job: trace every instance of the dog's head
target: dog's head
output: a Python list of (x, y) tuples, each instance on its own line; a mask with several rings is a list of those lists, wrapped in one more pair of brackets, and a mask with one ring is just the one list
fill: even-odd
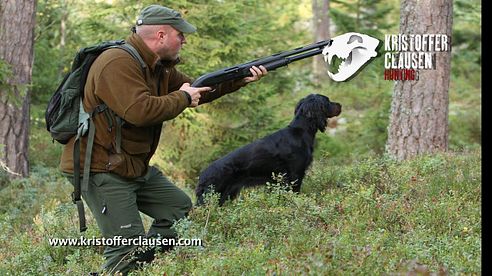
[(306, 118), (310, 121), (314, 123), (315, 127), (322, 132), (324, 132), (326, 128), (327, 123), (327, 119), (332, 117), (337, 116), (341, 113), (342, 106), (338, 103), (330, 101), (328, 97), (318, 94), (311, 94), (306, 97), (300, 100), (295, 109), (295, 116), (302, 116)]

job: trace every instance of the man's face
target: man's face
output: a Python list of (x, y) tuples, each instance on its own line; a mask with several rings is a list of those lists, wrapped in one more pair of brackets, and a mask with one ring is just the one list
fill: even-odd
[(176, 60), (182, 47), (186, 43), (186, 39), (183, 33), (170, 26), (164, 26), (163, 32), (161, 34), (161, 44), (159, 44), (158, 55), (164, 60)]

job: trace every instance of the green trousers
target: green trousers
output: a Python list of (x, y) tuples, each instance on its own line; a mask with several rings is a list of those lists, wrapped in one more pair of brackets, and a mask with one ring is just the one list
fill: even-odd
[[(150, 167), (146, 175), (133, 179), (127, 179), (111, 173), (91, 173), (88, 191), (81, 194), (95, 218), (103, 236), (108, 239), (119, 235), (123, 238), (154, 237), (158, 235), (165, 238), (173, 238), (177, 235), (171, 228), (174, 222), (186, 216), (193, 206), (190, 197), (166, 178), (156, 167)], [(112, 274), (118, 271), (125, 275), (143, 261), (150, 262), (153, 258), (153, 251), (147, 252), (135, 246), (106, 246), (104, 253), (106, 261), (102, 269)], [(139, 211), (155, 219), (146, 234)]]

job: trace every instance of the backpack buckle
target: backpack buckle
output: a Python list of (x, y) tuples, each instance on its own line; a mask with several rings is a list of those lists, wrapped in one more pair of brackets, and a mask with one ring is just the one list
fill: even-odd
[(93, 111), (95, 114), (96, 112), (99, 113), (103, 112), (108, 108), (106, 104), (101, 104), (97, 106), (96, 106)]

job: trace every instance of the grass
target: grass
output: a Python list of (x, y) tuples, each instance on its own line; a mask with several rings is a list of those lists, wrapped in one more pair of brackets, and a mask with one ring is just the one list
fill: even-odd
[[(420, 157), (400, 163), (386, 158), (367, 158), (348, 165), (335, 166), (322, 159), (314, 163), (307, 176), (300, 195), (279, 188), (278, 181), (271, 181), (269, 192), (263, 187), (243, 191), (239, 199), (221, 207), (217, 206), (217, 196), (208, 197), (209, 204), (193, 210), (188, 219), (177, 222), (175, 226), (182, 238), (202, 238), (204, 247), (181, 247), (170, 253), (159, 253), (155, 261), (133, 275), (227, 275), (332, 274), (353, 275), (405, 273), (409, 272), (481, 275), (481, 151), (475, 150), (470, 152), (459, 152)], [(0, 274), (31, 275), (48, 274), (52, 275), (81, 274), (99, 270), (99, 266), (103, 261), (101, 247), (52, 247), (47, 244), (47, 237), (79, 237), (76, 210), (67, 198), (71, 188), (67, 182), (54, 176), (50, 170), (42, 169), (33, 173), (30, 180), (15, 182), (0, 192), (1, 203), (10, 202), (0, 215), (0, 259), (4, 260), (0, 266)], [(95, 222), (89, 215), (89, 229), (84, 235), (88, 238), (99, 235)]]

